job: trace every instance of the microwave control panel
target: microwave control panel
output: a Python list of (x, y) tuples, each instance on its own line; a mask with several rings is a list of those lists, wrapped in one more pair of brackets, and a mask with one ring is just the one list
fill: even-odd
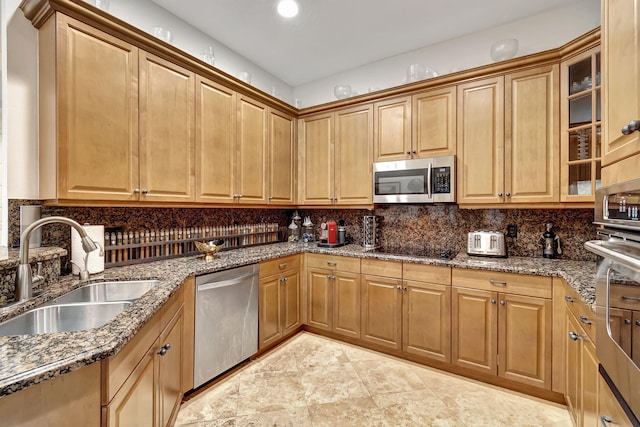
[(451, 181), (450, 177), (451, 173), (450, 171), (451, 167), (437, 167), (432, 170), (432, 178), (433, 194), (446, 194), (451, 192)]

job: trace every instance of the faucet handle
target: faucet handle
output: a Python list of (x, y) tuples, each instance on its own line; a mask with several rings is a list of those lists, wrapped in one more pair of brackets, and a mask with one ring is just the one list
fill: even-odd
[(42, 275), (42, 262), (37, 262), (37, 268), (36, 272), (32, 277), (32, 285), (38, 285), (44, 282), (44, 278)]

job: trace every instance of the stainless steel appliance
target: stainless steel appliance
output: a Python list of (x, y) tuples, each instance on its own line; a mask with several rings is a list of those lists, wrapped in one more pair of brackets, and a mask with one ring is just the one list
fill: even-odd
[(620, 333), (621, 325), (626, 324), (633, 328), (631, 319), (622, 320), (613, 315), (619, 312), (613, 305), (613, 301), (619, 299), (637, 305), (640, 311), (639, 289), (640, 285), (640, 224), (637, 213), (640, 202), (640, 179), (602, 188), (596, 191), (595, 223), (598, 227), (597, 231), (598, 239), (584, 244), (587, 249), (602, 257), (599, 263), (596, 285), (596, 330), (597, 342), (596, 349), (602, 375), (628, 416), (631, 424), (640, 426), (640, 358), (640, 346), (634, 343), (632, 347), (626, 344)]
[(258, 348), (258, 266), (255, 264), (196, 277), (194, 372), (194, 389), (255, 354)]
[(494, 231), (474, 231), (468, 233), (467, 254), (471, 255), (497, 257), (507, 257), (507, 250), (505, 242), (505, 237), (502, 232)]
[(439, 157), (385, 162), (378, 162), (373, 164), (373, 202), (382, 204), (391, 203), (455, 203), (455, 156), (443, 156)]

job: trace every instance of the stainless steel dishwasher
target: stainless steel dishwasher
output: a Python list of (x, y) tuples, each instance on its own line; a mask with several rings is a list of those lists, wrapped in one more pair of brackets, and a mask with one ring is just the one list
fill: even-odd
[(258, 347), (258, 265), (251, 265), (209, 274), (196, 277), (195, 316), (194, 381), (194, 389), (255, 354)]

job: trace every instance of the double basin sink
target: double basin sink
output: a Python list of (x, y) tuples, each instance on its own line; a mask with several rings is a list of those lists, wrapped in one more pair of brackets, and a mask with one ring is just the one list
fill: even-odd
[(0, 336), (21, 335), (27, 335), (85, 330), (100, 327), (107, 323), (128, 307), (134, 301), (159, 284), (159, 280), (137, 280), (135, 281), (119, 281), (101, 282), (88, 284), (67, 293), (39, 307), (26, 312), (4, 322), (0, 323)]

